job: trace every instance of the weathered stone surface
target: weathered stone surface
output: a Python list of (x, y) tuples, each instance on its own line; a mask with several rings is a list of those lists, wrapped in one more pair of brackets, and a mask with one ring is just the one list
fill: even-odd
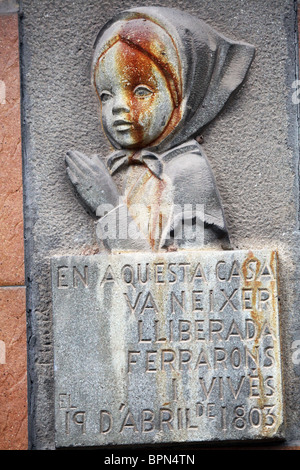
[[(101, 25), (117, 12), (133, 6), (132, 0), (112, 0), (76, 2), (69, 0), (50, 2), (28, 0), (22, 4), (21, 30), (23, 106), (23, 145), (24, 159), (28, 310), (30, 412), (29, 425), (31, 448), (46, 449), (54, 447), (54, 421), (53, 360), (51, 336), (52, 314), (49, 258), (54, 255), (91, 253), (97, 249), (94, 222), (74, 195), (74, 191), (65, 173), (65, 153), (72, 148), (90, 155), (97, 153), (104, 157), (110, 150), (99, 123), (98, 106), (90, 82), (90, 62), (93, 52), (92, 45)], [(280, 262), (281, 320), (282, 352), (287, 442), (291, 445), (300, 438), (300, 365), (292, 361), (296, 351), (293, 347), (300, 338), (299, 319), (300, 292), (299, 287), (299, 176), (298, 107), (292, 99), (296, 89), (291, 86), (297, 77), (296, 0), (283, 0), (247, 2), (243, 0), (222, 1), (171, 0), (155, 0), (150, 4), (179, 8), (199, 17), (224, 34), (253, 44), (257, 52), (247, 80), (238, 95), (204, 133), (203, 149), (210, 159), (221, 195), (233, 249), (273, 248), (278, 250)], [(149, 0), (139, 0), (139, 6), (149, 6)]]
[(56, 439), (57, 446), (204, 441), (246, 440), (283, 437), (283, 414), (277, 284), (277, 255), (273, 250), (258, 251), (225, 251), (183, 252), (159, 254), (138, 253), (106, 255), (57, 257), (52, 259), (53, 312), (54, 316)]

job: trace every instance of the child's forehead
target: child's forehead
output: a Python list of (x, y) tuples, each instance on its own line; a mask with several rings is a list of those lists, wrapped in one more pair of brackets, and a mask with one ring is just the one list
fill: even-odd
[(145, 80), (149, 80), (156, 81), (157, 75), (163, 75), (162, 73), (153, 61), (144, 53), (122, 41), (118, 41), (112, 46), (100, 57), (98, 65), (98, 71), (101, 76), (106, 76), (113, 80), (124, 79), (125, 77), (128, 81)]
[(142, 67), (148, 65), (155, 65), (151, 58), (141, 51), (123, 41), (118, 40), (106, 51), (102, 54), (99, 60), (99, 67), (101, 68), (106, 67), (112, 64), (119, 66), (116, 68), (120, 69), (125, 66), (130, 66)]

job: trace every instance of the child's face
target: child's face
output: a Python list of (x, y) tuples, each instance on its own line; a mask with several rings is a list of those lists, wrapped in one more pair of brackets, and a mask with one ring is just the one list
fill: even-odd
[(142, 148), (156, 141), (164, 131), (171, 117), (174, 107), (172, 97), (166, 80), (163, 74), (151, 59), (141, 52), (120, 41), (108, 50), (101, 58), (96, 67), (95, 74), (95, 82), (102, 106), (102, 121), (105, 132), (119, 145), (124, 148)]

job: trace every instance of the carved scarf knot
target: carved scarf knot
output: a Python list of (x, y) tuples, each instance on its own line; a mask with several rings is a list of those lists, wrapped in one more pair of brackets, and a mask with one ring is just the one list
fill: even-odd
[(116, 151), (111, 154), (107, 162), (107, 165), (112, 175), (121, 169), (122, 167), (127, 166), (134, 164), (144, 164), (157, 178), (161, 179), (163, 171), (163, 164), (160, 159), (158, 155), (146, 149), (141, 150), (133, 153), (132, 151), (123, 149), (123, 150)]

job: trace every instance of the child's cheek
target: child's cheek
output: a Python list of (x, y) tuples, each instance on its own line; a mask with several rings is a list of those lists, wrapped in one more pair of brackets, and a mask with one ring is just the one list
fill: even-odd
[(142, 144), (148, 132), (147, 115), (148, 117), (147, 107), (144, 102), (146, 100), (141, 100), (137, 98), (132, 94), (128, 97), (128, 93), (126, 99), (130, 111), (126, 118), (132, 122), (133, 126), (130, 132), (131, 144)]
[(133, 98), (132, 102), (132, 106), (131, 108), (133, 120), (136, 124), (142, 127), (145, 133), (149, 130), (149, 126), (154, 109), (153, 110), (154, 104), (154, 100), (152, 96), (143, 99)]
[(106, 104), (102, 104), (101, 116), (102, 126), (104, 130), (105, 133), (110, 135), (112, 134), (114, 130), (113, 123), (114, 117), (112, 111), (112, 104), (110, 103), (104, 103)]

